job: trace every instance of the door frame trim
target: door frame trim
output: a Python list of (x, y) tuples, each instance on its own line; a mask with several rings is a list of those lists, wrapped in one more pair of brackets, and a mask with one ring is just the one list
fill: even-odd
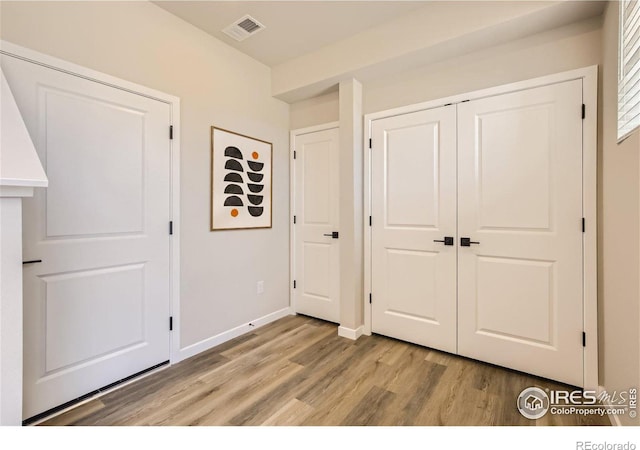
[[(173, 330), (170, 334), (169, 360), (171, 365), (179, 361), (180, 337), (180, 207), (180, 98), (166, 93), (131, 82), (36, 51), (4, 40), (0, 40), (0, 53), (12, 57), (101, 84), (168, 104), (170, 108), (170, 123), (166, 126), (173, 125), (173, 138), (170, 142), (170, 219), (173, 223), (174, 233), (170, 240), (170, 314), (173, 318)], [(167, 317), (167, 327), (169, 326)]]
[(364, 161), (364, 281), (363, 303), (364, 307), (364, 334), (371, 335), (371, 316), (372, 310), (368, 300), (372, 289), (371, 234), (369, 219), (371, 212), (371, 150), (369, 146), (373, 122), (377, 120), (444, 106), (447, 104), (480, 99), (573, 80), (582, 80), (583, 90), (583, 102), (587, 108), (582, 130), (583, 152), (583, 214), (587, 225), (583, 234), (583, 328), (587, 335), (587, 344), (583, 349), (583, 388), (598, 390), (598, 342), (597, 257), (597, 102), (598, 66), (594, 65), (578, 69), (512, 83), (373, 113), (366, 114), (364, 118), (364, 133), (363, 137)]
[(289, 291), (290, 295), (289, 300), (290, 307), (293, 314), (297, 314), (296, 309), (296, 302), (295, 291), (293, 285), (294, 280), (296, 280), (296, 274), (295, 270), (296, 266), (295, 250), (296, 228), (293, 222), (293, 218), (296, 213), (296, 204), (295, 200), (296, 194), (296, 162), (294, 156), (296, 137), (317, 132), (335, 129), (339, 129), (339, 122), (337, 121), (323, 124), (290, 130), (290, 162), (291, 164), (289, 172), (290, 176), (290, 209), (289, 214), (290, 236), (290, 268)]

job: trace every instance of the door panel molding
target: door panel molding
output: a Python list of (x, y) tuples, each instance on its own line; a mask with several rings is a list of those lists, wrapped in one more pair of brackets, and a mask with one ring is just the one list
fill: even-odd
[[(168, 145), (169, 151), (168, 159), (169, 163), (169, 185), (167, 202), (169, 206), (169, 219), (172, 223), (174, 230), (179, 230), (180, 224), (180, 98), (109, 75), (8, 42), (0, 40), (0, 55), (32, 64), (74, 78), (129, 94), (159, 102), (168, 110), (168, 119), (167, 127), (171, 127), (172, 135)], [(173, 332), (169, 336), (169, 359), (171, 364), (179, 361), (180, 339), (180, 259), (180, 233), (172, 233), (168, 247), (169, 251), (168, 266), (169, 279), (168, 281), (169, 313), (173, 318)], [(78, 239), (93, 238), (101, 234), (94, 231), (88, 235), (81, 233), (73, 237)], [(128, 236), (141, 233), (128, 230), (124, 233), (116, 232), (118, 236)], [(133, 338), (125, 343), (121, 350), (126, 351), (127, 346), (136, 345)], [(66, 368), (62, 367), (54, 370), (64, 372)], [(59, 241), (59, 236), (48, 241)], [(132, 323), (132, 331), (137, 326)], [(48, 93), (47, 86), (42, 86)], [(65, 92), (60, 93), (64, 98)], [(170, 130), (166, 129), (169, 137)]]
[[(458, 354), (508, 367), (574, 385), (582, 385), (584, 365), (581, 336), (583, 330), (582, 259), (582, 230), (580, 225), (582, 214), (582, 80), (573, 80), (466, 102), (458, 105), (458, 135), (459, 231), (462, 236), (470, 236), (481, 244), (460, 248), (458, 255)], [(483, 225), (495, 228), (487, 231)]]
[(456, 106), (449, 106), (378, 120), (373, 125), (372, 135), (375, 151), (372, 157), (372, 213), (375, 220), (372, 224), (372, 271), (377, 271), (371, 287), (374, 295), (372, 313), (372, 331), (454, 353), (457, 347), (456, 324), (456, 246), (444, 245), (444, 236), (457, 237), (456, 224)]
[(174, 231), (171, 241), (170, 248), (171, 280), (170, 278), (171, 312), (174, 326), (171, 338), (171, 365), (185, 358), (180, 353), (181, 348), (180, 341), (180, 228), (181, 224), (180, 213), (180, 145), (181, 141), (180, 106), (180, 98), (151, 88), (91, 69), (2, 40), (0, 40), (0, 53), (71, 75), (165, 103), (170, 106), (170, 124), (172, 128), (172, 139), (170, 143), (171, 152), (170, 161), (170, 213)]
[[(293, 130), (290, 133), (290, 256), (290, 307), (293, 312), (309, 313), (311, 315), (317, 310), (318, 317), (340, 323), (339, 296), (339, 285), (333, 290), (330, 285), (323, 290), (320, 286), (308, 285), (303, 281), (304, 273), (299, 273), (300, 258), (305, 257), (298, 254), (306, 247), (312, 247), (316, 254), (315, 263), (324, 255), (330, 260), (340, 242), (327, 235), (333, 231), (338, 231), (340, 225), (330, 224), (331, 216), (339, 214), (336, 201), (335, 210), (329, 208), (326, 212), (325, 217), (315, 218), (319, 220), (306, 221), (307, 225), (317, 228), (327, 228), (322, 233), (327, 233), (321, 242), (306, 242), (298, 243), (297, 240), (304, 236), (305, 215), (304, 207), (296, 197), (300, 197), (303, 201), (305, 196), (304, 186), (299, 186), (300, 171), (305, 171), (306, 159), (299, 149), (296, 149), (298, 141), (305, 136), (333, 130), (339, 133), (339, 121)], [(317, 302), (317, 308), (312, 308), (307, 311), (298, 299), (297, 295), (304, 295)], [(337, 311), (334, 310), (331, 300), (331, 295), (337, 299)], [(330, 165), (332, 164), (330, 157), (325, 162)], [(322, 200), (314, 197), (308, 200)], [(331, 265), (325, 269), (330, 271)], [(335, 164), (340, 164), (336, 159)], [(334, 144), (339, 145), (339, 141)], [(340, 150), (336, 146), (336, 151)]]
[[(587, 389), (596, 389), (598, 385), (598, 348), (597, 277), (597, 187), (596, 183), (597, 157), (597, 65), (517, 82), (388, 110), (372, 113), (365, 115), (365, 126), (363, 139), (364, 149), (364, 184), (365, 188), (364, 209), (364, 281), (365, 289), (362, 301), (364, 306), (364, 334), (371, 335), (372, 310), (370, 302), (371, 296), (375, 302), (375, 292), (372, 292), (372, 246), (371, 221), (385, 220), (381, 217), (372, 217), (372, 163), (370, 143), (372, 138), (373, 124), (377, 120), (438, 108), (448, 104), (454, 104), (561, 83), (574, 80), (582, 80), (582, 100), (586, 109), (586, 115), (582, 123), (582, 213), (586, 223), (585, 231), (582, 235), (583, 247), (582, 273), (583, 277), (583, 328), (587, 335), (586, 345), (583, 349), (584, 368), (581, 386)], [(553, 221), (548, 227), (538, 224), (526, 232), (545, 234), (550, 233), (543, 228), (553, 228)], [(519, 231), (525, 231), (520, 223)]]

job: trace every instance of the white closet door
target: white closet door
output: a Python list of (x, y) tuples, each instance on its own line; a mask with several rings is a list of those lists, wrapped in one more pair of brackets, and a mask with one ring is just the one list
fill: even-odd
[(33, 198), (25, 199), (23, 210), (25, 260), (42, 261), (24, 265), (24, 418), (28, 418), (169, 359), (169, 243), (170, 143), (169, 139), (170, 107), (165, 103), (7, 56), (2, 56), (2, 66), (49, 179), (49, 189), (38, 190)]
[(372, 328), (373, 332), (451, 352), (456, 352), (456, 246), (438, 242), (450, 237), (453, 245), (456, 239), (456, 118), (455, 105), (373, 121), (371, 158), (372, 164)]
[(460, 238), (470, 238), (470, 246), (460, 246), (458, 260), (458, 351), (462, 355), (574, 385), (583, 385), (582, 216), (582, 81), (577, 80), (458, 104), (458, 214)]
[[(338, 164), (339, 129), (332, 129), (295, 136), (294, 148), (296, 152), (295, 167), (295, 202), (294, 209), (296, 217), (295, 234), (295, 272), (294, 307), (296, 312), (329, 321), (338, 323), (340, 307), (339, 298), (339, 191)], [(334, 231), (338, 233), (336, 237), (331, 236)]]

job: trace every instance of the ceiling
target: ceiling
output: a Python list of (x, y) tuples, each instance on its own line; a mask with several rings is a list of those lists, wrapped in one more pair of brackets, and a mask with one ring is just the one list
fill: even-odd
[[(563, 0), (340, 0), (263, 0), (255, 1), (233, 0), (150, 0), (158, 6), (271, 68), (272, 95), (289, 103), (321, 94), (335, 88), (341, 80), (355, 78), (361, 81), (394, 74), (489, 47), (498, 45), (601, 15), (607, 1)], [(261, 31), (241, 42), (236, 41), (221, 31), (247, 14), (266, 26)]]
[[(238, 50), (271, 67), (359, 33), (367, 29), (410, 13), (426, 5), (427, 1), (220, 1), (153, 1), (156, 5), (179, 17)], [(229, 25), (247, 13), (263, 24), (266, 28), (242, 42), (235, 41), (221, 31)]]

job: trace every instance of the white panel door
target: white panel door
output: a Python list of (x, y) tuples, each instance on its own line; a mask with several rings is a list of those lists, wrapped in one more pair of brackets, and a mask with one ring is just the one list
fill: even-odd
[(331, 233), (339, 231), (339, 188), (338, 165), (339, 131), (336, 127), (328, 130), (304, 134), (295, 136), (294, 148), (296, 152), (295, 167), (295, 202), (294, 209), (296, 217), (295, 234), (295, 273), (294, 306), (295, 312), (337, 323), (339, 322), (339, 238), (333, 238)]
[[(373, 121), (372, 129), (371, 172), (372, 206), (372, 332), (451, 352), (456, 352), (456, 245), (456, 145), (456, 106), (446, 107), (397, 116)], [(448, 236), (449, 242), (441, 242)]]
[(169, 359), (169, 241), (170, 145), (168, 133), (170, 107), (165, 103), (3, 55), (2, 66), (49, 178), (49, 188), (24, 201), (24, 259), (43, 262), (24, 265), (24, 418), (28, 418)]
[(459, 246), (458, 351), (462, 355), (574, 385), (583, 384), (582, 237), (582, 81), (578, 80), (458, 104), (458, 173), (459, 237), (470, 238), (471, 246)]

